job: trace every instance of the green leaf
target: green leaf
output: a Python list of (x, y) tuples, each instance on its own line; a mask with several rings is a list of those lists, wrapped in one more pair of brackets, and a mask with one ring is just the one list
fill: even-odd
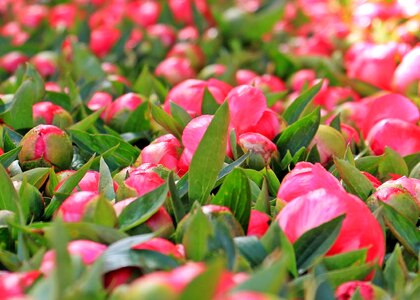
[(325, 278), (332, 286), (333, 288), (337, 288), (340, 285), (346, 282), (357, 280), (364, 280), (369, 274), (372, 271), (373, 267), (371, 264), (365, 264), (361, 265), (358, 265), (343, 269), (332, 271), (324, 274), (319, 277)]
[(346, 268), (358, 264), (362, 264), (366, 259), (367, 253), (367, 249), (366, 248), (335, 255), (326, 257), (325, 257), (322, 262), (328, 270), (334, 270)]
[(256, 236), (247, 236), (245, 237), (237, 237), (234, 239), (235, 243), (239, 250), (242, 256), (245, 257), (252, 267), (260, 265), (264, 260), (268, 254), (262, 244)]
[(86, 81), (87, 82), (93, 81), (105, 78), (105, 74), (101, 67), (99, 60), (88, 50), (86, 46), (80, 43), (72, 43), (73, 55), (73, 61), (72, 59), (73, 72), (77, 79)]
[(37, 99), (34, 96), (35, 83), (31, 80), (25, 80), (19, 88), (16, 93), (13, 97), (12, 103), (9, 109), (4, 113), (2, 118), (6, 124), (16, 129), (20, 129), (29, 128), (33, 127), (33, 118), (32, 107), (34, 103)]
[(287, 278), (287, 260), (290, 259), (287, 255), (283, 255), (276, 261), (270, 264), (268, 267), (262, 268), (253, 274), (251, 278), (241, 283), (234, 288), (233, 291), (254, 291), (258, 292), (267, 293), (278, 294), (283, 286)]
[(183, 205), (183, 204), (180, 198), (179, 193), (176, 187), (174, 179), (174, 174), (175, 173), (171, 172), (168, 177), (168, 185), (170, 193), (170, 195), (169, 202), (171, 207), (174, 214), (176, 223), (178, 224), (185, 215), (185, 211)]
[(122, 132), (138, 132), (148, 130), (150, 129), (150, 122), (148, 118), (149, 102), (145, 102), (140, 105), (132, 112), (130, 114), (127, 120), (124, 124)]
[(0, 165), (0, 180), (1, 184), (0, 185), (0, 210), (8, 210), (14, 212), (18, 217), (21, 213), (22, 218), (23, 216), (19, 209), (18, 202), (19, 204), (19, 197), (10, 178), (7, 173), (3, 166)]
[(22, 147), (18, 147), (5, 153), (1, 155), (0, 156), (0, 164), (5, 168), (9, 167), (12, 162), (15, 161)]
[(273, 170), (269, 168), (267, 168), (262, 172), (265, 172), (265, 177), (267, 181), (268, 186), (269, 194), (273, 196), (277, 195), (277, 193), (280, 187), (280, 183), (279, 179), (275, 174)]
[(286, 120), (289, 125), (292, 124), (298, 120), (302, 113), (309, 103), (315, 96), (319, 91), (321, 89), (322, 85), (322, 81), (317, 84), (306, 90), (293, 101), (291, 105), (287, 108), (283, 114), (283, 118)]
[(387, 290), (392, 294), (396, 296), (404, 290), (408, 278), (408, 274), (406, 266), (402, 255), (400, 246), (396, 244), (394, 250), (390, 256), (387, 260), (384, 270), (384, 277), (386, 281)]
[(115, 199), (114, 182), (110, 171), (104, 159), (101, 156), (100, 161), (100, 166), (99, 171), (100, 175), (99, 186), (99, 193), (100, 193), (104, 194), (107, 199), (111, 200)]
[(102, 112), (103, 112), (104, 109), (102, 107), (101, 109), (91, 114), (85, 118), (84, 118), (80, 121), (70, 126), (68, 129), (73, 130), (86, 131), (92, 128)]
[(119, 216), (119, 224), (121, 229), (125, 231), (137, 226), (143, 223), (148, 220), (151, 216), (155, 214), (159, 208), (163, 205), (167, 196), (168, 190), (168, 184), (163, 184), (155, 189), (141, 196), (127, 206), (123, 210)]
[(380, 179), (389, 179), (391, 178), (390, 174), (396, 174), (404, 176), (408, 176), (409, 171), (407, 166), (403, 158), (395, 151), (388, 147), (386, 147), (384, 153), (381, 157), (378, 167), (378, 171)]
[(185, 230), (182, 240), (182, 244), (184, 245), (185, 249), (186, 257), (191, 260), (198, 261), (202, 260), (208, 255), (209, 243), (209, 239), (213, 234), (213, 230), (212, 225), (210, 221), (207, 217), (202, 211), (200, 206), (198, 204), (193, 207), (193, 211), (188, 220), (188, 225)]
[(213, 96), (208, 89), (206, 87), (203, 95), (202, 106), (202, 114), (205, 114), (214, 115), (218, 108), (219, 108), (219, 104), (218, 104)]
[(261, 239), (261, 242), (268, 254), (269, 253), (273, 252), (276, 248), (280, 248), (285, 255), (289, 256), (288, 265), (288, 270), (294, 277), (298, 276), (295, 253), (294, 247), (278, 224), (278, 222), (273, 221), (265, 234)]
[(330, 126), (337, 130), (337, 131), (341, 132), (341, 123), (340, 119), (341, 117), (341, 113), (338, 113), (332, 120), (330, 123)]
[(97, 224), (80, 222), (74, 223), (66, 223), (63, 225), (67, 228), (70, 238), (73, 240), (86, 239), (100, 243), (111, 244), (128, 236), (126, 234), (116, 229), (104, 226)]
[(174, 102), (170, 102), (170, 110), (172, 115), (176, 122), (178, 122), (181, 126), (183, 129), (192, 119), (192, 118), (182, 107), (178, 105)]
[(420, 162), (420, 152), (418, 152), (413, 154), (405, 156), (404, 159), (405, 162), (409, 170), (412, 171), (415, 166)]
[(117, 137), (111, 135), (105, 134), (90, 134), (77, 130), (69, 130), (71, 136), (74, 143), (82, 149), (86, 151), (90, 154), (104, 154), (110, 149), (114, 147), (118, 146), (116, 150), (113, 153), (106, 157), (107, 163), (113, 166), (109, 165), (110, 168), (115, 169), (121, 167), (127, 167), (135, 162), (140, 153), (138, 149), (128, 143)]
[(23, 181), (24, 178), (29, 184), (30, 184), (34, 186), (39, 189), (41, 188), (49, 176), (51, 168), (35, 168), (18, 174), (13, 177), (12, 176), (12, 180), (17, 181)]
[(321, 225), (306, 232), (294, 243), (294, 247), (297, 259), (297, 267), (300, 273), (302, 273), (312, 266), (316, 260), (328, 252), (328, 251), (334, 243), (337, 237), (344, 219), (344, 214), (331, 220)]
[(201, 299), (202, 300), (210, 300), (214, 299), (214, 295), (216, 291), (221, 277), (224, 270), (224, 264), (222, 259), (219, 259), (209, 265), (208, 265), (207, 269), (192, 280), (184, 289), (179, 297), (179, 300)]
[(166, 130), (170, 133), (174, 135), (178, 140), (181, 140), (182, 132), (182, 127), (173, 117), (168, 114), (161, 108), (153, 104), (151, 104), (151, 111), (153, 119)]
[(52, 199), (49, 205), (45, 208), (44, 218), (50, 219), (53, 214), (58, 208), (61, 204), (72, 192), (90, 168), (94, 160), (93, 156), (86, 164), (73, 174), (61, 185)]
[(114, 227), (117, 222), (117, 217), (114, 209), (112, 204), (106, 199), (102, 196), (101, 196), (94, 200), (89, 202), (84, 210), (83, 218), (81, 219), (85, 222), (88, 222), (103, 226)]
[(267, 182), (266, 178), (264, 178), (261, 190), (257, 198), (254, 209), (255, 209), (266, 214), (271, 215), (271, 208), (269, 200), (268, 189)]
[(359, 197), (366, 202), (367, 199), (375, 190), (372, 184), (358, 169), (349, 162), (338, 158), (334, 158), (334, 162), (337, 170), (342, 180), (345, 182), (347, 191)]
[(288, 150), (290, 151), (292, 156), (296, 153), (303, 147), (307, 147), (310, 143), (314, 137), (318, 129), (320, 122), (320, 109), (319, 107), (313, 111), (313, 112), (302, 118), (286, 128), (281, 134), (276, 144), (282, 158), (286, 154)]
[(198, 200), (201, 205), (205, 203), (217, 179), (218, 175), (222, 168), (225, 156), (227, 140), (229, 120), (229, 109), (226, 101), (217, 111), (207, 129), (192, 159), (189, 170), (188, 183), (189, 187), (188, 194), (190, 201)]
[(382, 201), (378, 202), (382, 208), (382, 215), (383, 213), (385, 223), (392, 233), (405, 248), (413, 255), (418, 256), (420, 249), (420, 232), (414, 224), (413, 224), (396, 210)]
[(243, 171), (237, 168), (232, 171), (227, 177), (224, 181), (222, 185), (216, 195), (211, 201), (212, 204), (228, 207), (232, 212), (241, 225), (245, 232), (247, 231), (250, 216), (251, 204), (251, 194), (249, 182), (247, 177)]
[(150, 96), (153, 91), (153, 77), (150, 73), (147, 65), (144, 65), (141, 72), (137, 78), (133, 85), (133, 90), (137, 93), (142, 94), (140, 95)]

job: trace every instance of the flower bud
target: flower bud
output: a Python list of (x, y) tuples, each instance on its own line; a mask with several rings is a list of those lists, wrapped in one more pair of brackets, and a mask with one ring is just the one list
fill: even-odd
[(308, 69), (303, 69), (293, 74), (291, 78), (291, 85), (293, 90), (299, 92), (306, 86), (309, 86), (316, 78), (316, 74), (314, 70)]
[(68, 197), (61, 205), (58, 210), (56, 216), (61, 218), (65, 222), (80, 222), (84, 215), (88, 204), (93, 201), (99, 198), (99, 194), (96, 192), (85, 192), (77, 192)]
[(316, 134), (311, 143), (309, 147), (311, 148), (316, 146), (320, 157), (320, 163), (323, 165), (328, 165), (329, 162), (331, 162), (333, 156), (341, 158), (344, 156), (346, 149), (346, 142), (342, 134), (334, 128), (329, 126), (324, 125), (320, 125)]
[(394, 90), (404, 94), (410, 93), (417, 95), (419, 87), (420, 81), (420, 46), (416, 46), (408, 53), (404, 56), (402, 61), (395, 71), (393, 79), (393, 86)]
[(143, 27), (146, 27), (154, 24), (158, 21), (161, 10), (161, 4), (156, 1), (136, 1), (128, 3), (127, 12), (129, 18), (135, 23)]
[(176, 35), (174, 30), (171, 26), (164, 24), (153, 24), (155, 25), (151, 25), (146, 28), (147, 33), (149, 36), (157, 39), (160, 40), (164, 47), (169, 47), (175, 43), (176, 39)]
[(289, 240), (293, 243), (307, 231), (314, 228), (339, 216), (345, 214), (341, 229), (336, 240), (326, 255), (335, 255), (365, 248), (367, 249), (367, 255), (366, 262), (377, 262), (380, 266), (383, 261), (385, 253), (385, 242), (382, 229), (378, 222), (365, 203), (355, 196), (337, 189), (331, 189), (331, 186), (329, 190), (323, 188), (311, 191), (295, 199), (287, 204), (278, 215), (276, 219)]
[(193, 78), (196, 76), (196, 72), (188, 59), (184, 57), (168, 57), (159, 63), (155, 70), (155, 75), (163, 78), (168, 81), (171, 85), (175, 85), (185, 80)]
[(271, 220), (269, 216), (266, 214), (257, 210), (253, 209), (252, 208), (249, 221), (247, 233), (248, 236), (254, 235), (260, 238), (265, 234), (269, 227), (270, 220)]
[(177, 166), (178, 162), (179, 152), (181, 146), (178, 140), (171, 134), (167, 134), (160, 137), (144, 148), (141, 152), (141, 162), (144, 163), (160, 164), (167, 168), (172, 170), (177, 171)]
[(144, 101), (137, 94), (131, 93), (127, 93), (117, 98), (114, 102), (110, 104), (106, 111), (106, 115), (105, 122), (117, 130), (122, 130), (122, 129), (130, 114), (132, 112)]
[(93, 53), (101, 59), (107, 55), (118, 40), (121, 34), (118, 29), (104, 26), (103, 27), (94, 29), (91, 33), (89, 45), (90, 48)]
[(250, 162), (255, 162), (262, 159), (261, 164), (257, 164), (250, 167), (256, 167), (257, 171), (268, 165), (272, 157), (276, 154), (277, 150), (276, 145), (264, 136), (258, 133), (244, 133), (239, 136), (238, 141), (239, 145), (245, 153), (251, 152)]
[(168, 51), (167, 57), (175, 57), (186, 58), (190, 62), (194, 69), (202, 66), (204, 63), (205, 57), (203, 52), (199, 46), (195, 44), (183, 42), (184, 43), (178, 43), (173, 46), (169, 52)]
[[(68, 251), (71, 256), (79, 256), (85, 265), (89, 265), (93, 264), (96, 260), (107, 248), (105, 245), (95, 242), (88, 240), (75, 240), (68, 243), (67, 248)], [(50, 275), (56, 263), (55, 251), (50, 250), (45, 253), (41, 263), (40, 270), (44, 275)]]
[(42, 124), (53, 125), (58, 127), (64, 129), (68, 127), (73, 124), (73, 120), (70, 114), (64, 109), (60, 106), (54, 104), (50, 102), (38, 102), (33, 105), (33, 112), (34, 124), (38, 125)]
[(338, 300), (345, 300), (352, 299), (357, 289), (359, 291), (360, 299), (365, 300), (371, 300), (375, 299), (374, 294), (374, 290), (371, 283), (370, 282), (358, 281), (352, 281), (341, 284), (336, 290), (335, 295)]
[(279, 78), (273, 75), (267, 74), (263, 75), (254, 77), (251, 81), (246, 84), (248, 84), (252, 85), (258, 88), (265, 93), (278, 92), (286, 90), (286, 87), (284, 82)]
[(20, 65), (24, 64), (28, 59), (25, 55), (20, 52), (16, 51), (14, 51), (6, 54), (0, 57), (0, 68), (4, 69), (6, 72), (10, 73), (14, 73)]
[(41, 76), (46, 77), (52, 76), (56, 72), (57, 66), (57, 58), (55, 54), (53, 52), (45, 51), (46, 52), (41, 52), (32, 57), (30, 61), (41, 75)]
[(375, 155), (380, 155), (384, 153), (385, 147), (389, 147), (403, 156), (416, 153), (420, 151), (420, 127), (402, 120), (396, 119), (384, 119), (373, 126), (368, 135), (366, 141)]
[(258, 74), (250, 70), (245, 69), (241, 69), (237, 71), (235, 75), (235, 79), (237, 84), (240, 85), (248, 84), (253, 79), (258, 76)]
[(300, 162), (296, 164), (295, 168), (284, 177), (281, 183), (279, 190), (276, 197), (287, 202), (290, 202), (296, 198), (316, 189), (322, 188), (335, 190), (344, 192), (345, 191), (338, 180), (320, 164), (312, 164), (308, 162)]
[(4, 271), (0, 271), (0, 294), (2, 297), (2, 299), (18, 299), (25, 296), (25, 290), (27, 289), (40, 277), (41, 273), (37, 271), (19, 272), (21, 273), (15, 272), (13, 273)]
[(68, 135), (59, 128), (52, 125), (38, 125), (30, 130), (23, 138), (19, 144), (22, 148), (18, 156), (20, 164), (23, 170), (31, 169), (37, 167), (53, 167), (57, 170), (67, 169), (70, 165), (73, 157), (73, 150), (71, 141)]
[(129, 172), (129, 177), (123, 183), (128, 187), (134, 189), (137, 194), (137, 196), (141, 196), (155, 189), (164, 183), (164, 180), (156, 173), (151, 169), (146, 169), (141, 166), (134, 169)]
[(61, 5), (57, 5), (52, 8), (49, 17), (49, 21), (50, 25), (54, 28), (69, 28), (73, 26), (75, 22), (77, 14), (77, 9), (75, 4), (59, 4)]
[(148, 250), (158, 252), (168, 256), (171, 256), (178, 259), (182, 259), (184, 258), (184, 254), (180, 252), (177, 246), (168, 240), (158, 237), (152, 239), (142, 243), (132, 246), (131, 249), (140, 250)]

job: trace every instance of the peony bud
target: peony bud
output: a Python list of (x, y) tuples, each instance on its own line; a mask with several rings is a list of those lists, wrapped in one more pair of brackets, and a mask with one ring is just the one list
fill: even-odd
[(286, 89), (285, 83), (279, 78), (273, 75), (267, 74), (264, 75), (255, 77), (246, 84), (248, 84), (252, 85), (258, 88), (262, 91), (266, 93), (275, 92), (285, 91)]
[(12, 51), (0, 57), (0, 68), (4, 69), (6, 72), (10, 73), (14, 73), (20, 65), (24, 64), (28, 59), (25, 55), (20, 52), (16, 51)]
[(127, 93), (117, 98), (114, 102), (109, 105), (106, 111), (106, 115), (105, 122), (114, 128), (121, 131), (130, 113), (134, 111), (143, 101), (137, 94), (131, 93)]
[(105, 26), (100, 28), (94, 29), (91, 33), (89, 45), (90, 48), (93, 53), (100, 58), (102, 58), (106, 56), (119, 39), (121, 34), (119, 30), (115, 28), (105, 27)]
[(289, 202), (300, 196), (317, 189), (322, 188), (340, 191), (344, 192), (345, 191), (338, 180), (321, 165), (319, 164), (312, 164), (308, 162), (300, 162), (296, 164), (295, 168), (284, 177), (276, 197), (287, 202)]
[(59, 4), (61, 5), (57, 5), (52, 8), (50, 13), (49, 20), (50, 25), (55, 28), (62, 28), (60, 27), (68, 28), (72, 27), (75, 22), (77, 14), (77, 9), (75, 5), (73, 4)]
[(155, 70), (155, 75), (163, 78), (169, 82), (170, 84), (175, 85), (185, 80), (193, 78), (196, 76), (196, 73), (192, 66), (190, 61), (184, 57), (168, 57), (159, 63)]
[(330, 189), (328, 190), (324, 188), (313, 190), (295, 199), (287, 204), (278, 215), (276, 219), (288, 238), (293, 243), (307, 231), (333, 219), (341, 215), (346, 214), (341, 229), (336, 240), (327, 253), (326, 256), (344, 253), (365, 248), (367, 249), (367, 255), (366, 262), (377, 262), (380, 266), (383, 261), (385, 253), (385, 243), (383, 233), (380, 225), (363, 201), (352, 195), (337, 189)]
[(157, 237), (142, 243), (138, 244), (137, 244), (131, 247), (131, 249), (140, 250), (148, 250), (158, 252), (168, 256), (172, 256), (178, 259), (182, 259), (184, 258), (184, 254), (180, 252), (177, 246), (168, 240), (161, 238)]
[(265, 234), (269, 227), (269, 224), (271, 220), (269, 216), (266, 214), (257, 210), (253, 209), (252, 208), (249, 221), (247, 233), (248, 236), (254, 235), (260, 238)]
[(371, 300), (375, 299), (374, 294), (374, 290), (371, 283), (370, 282), (358, 281), (352, 281), (341, 284), (336, 290), (335, 295), (338, 300), (348, 300), (354, 298), (352, 297), (357, 289), (361, 298), (359, 299), (366, 300)]
[(192, 26), (186, 26), (178, 31), (178, 35), (177, 36), (179, 41), (185, 41), (194, 42), (198, 40), (200, 34), (199, 33), (196, 27)]
[(160, 164), (167, 168), (172, 170), (177, 171), (178, 158), (179, 156), (178, 152), (181, 146), (178, 140), (171, 134), (167, 134), (160, 137), (144, 148), (141, 152), (141, 162), (144, 163)]
[(158, 21), (161, 10), (161, 4), (156, 1), (145, 1), (143, 2), (136, 1), (128, 3), (127, 12), (130, 19), (135, 23), (143, 27), (146, 27), (154, 24)]
[[(107, 248), (105, 245), (95, 242), (88, 240), (75, 240), (68, 243), (67, 250), (71, 256), (79, 256), (85, 265), (89, 265), (93, 264), (96, 260)], [(39, 269), (45, 276), (50, 275), (56, 263), (55, 251), (49, 249), (45, 254), (42, 260), (41, 265)]]
[(21, 167), (25, 170), (31, 169), (37, 167), (53, 167), (57, 170), (67, 169), (70, 165), (73, 157), (73, 150), (71, 141), (67, 134), (59, 128), (52, 125), (38, 125), (30, 130), (23, 138), (19, 144), (22, 148), (18, 156)]
[(39, 271), (15, 272), (13, 273), (4, 271), (0, 271), (0, 294), (3, 299), (20, 299), (25, 296), (25, 291), (39, 278), (41, 274)]
[(344, 156), (346, 149), (346, 142), (342, 134), (334, 128), (324, 125), (320, 125), (316, 134), (309, 146), (311, 148), (316, 146), (320, 157), (320, 163), (323, 165), (328, 165), (331, 161), (333, 156), (341, 158)]
[(62, 203), (57, 212), (56, 216), (61, 218), (65, 222), (79, 222), (81, 221), (86, 210), (88, 204), (93, 201), (99, 198), (99, 194), (96, 192), (85, 192), (81, 191), (83, 192), (78, 192), (74, 193), (70, 196)]
[(236, 70), (235, 79), (237, 84), (240, 85), (248, 84), (251, 81), (256, 77), (259, 75), (251, 70), (241, 69), (237, 71)]
[(57, 66), (57, 58), (55, 53), (48, 51), (44, 51), (46, 52), (41, 52), (32, 57), (30, 61), (41, 75), (41, 76), (46, 77), (52, 76), (56, 72)]
[(293, 90), (297, 92), (300, 92), (305, 86), (309, 86), (316, 78), (316, 74), (314, 70), (308, 69), (303, 69), (293, 74), (291, 78), (291, 85)]
[(169, 47), (175, 43), (176, 39), (176, 35), (174, 30), (171, 26), (164, 24), (153, 24), (155, 25), (151, 25), (146, 28), (147, 33), (149, 36), (157, 39), (160, 40), (164, 47)]
[(402, 120), (396, 119), (384, 119), (372, 127), (367, 137), (366, 141), (375, 155), (380, 155), (384, 153), (385, 147), (389, 147), (403, 156), (416, 153), (420, 151), (420, 127)]
[(73, 124), (73, 120), (70, 114), (66, 110), (59, 106), (50, 102), (39, 102), (34, 104), (32, 108), (33, 112), (34, 124), (38, 125), (42, 124), (53, 125), (58, 127), (64, 129), (68, 127)]
[(217, 79), (211, 79), (207, 81), (193, 79), (189, 79), (182, 82), (172, 88), (167, 95), (164, 105), (165, 111), (170, 112), (170, 102), (173, 102), (185, 109), (191, 116), (202, 115), (202, 103), (205, 89), (207, 88), (218, 104), (222, 104), (232, 87), (229, 85)]
[[(77, 193), (75, 192), (82, 191), (93, 192), (98, 193), (99, 189), (100, 177), (100, 173), (96, 171), (89, 170), (79, 182), (76, 188), (71, 192), (73, 193)], [(59, 182), (55, 188), (54, 191), (55, 192), (66, 182), (69, 177), (75, 173), (76, 172), (72, 170), (68, 170), (66, 171), (60, 172), (56, 175), (60, 178)], [(115, 182), (113, 182), (114, 191), (118, 190), (118, 184)]]
[[(246, 154), (249, 150), (252, 154), (250, 158), (250, 162), (252, 161), (256, 163), (255, 167), (259, 170), (268, 165), (272, 157), (276, 154), (277, 150), (277, 146), (266, 137), (258, 133), (244, 133), (239, 136), (238, 141), (239, 145)], [(261, 164), (257, 163), (258, 160), (259, 162), (262, 158)]]
[(131, 188), (135, 190), (137, 194), (137, 196), (141, 196), (155, 189), (161, 185), (165, 182), (161, 177), (150, 168), (146, 169), (141, 166), (135, 169), (134, 169), (129, 172), (129, 176), (124, 182), (126, 186)]
[[(205, 57), (203, 52), (199, 46), (195, 44), (191, 43), (187, 43), (186, 42), (182, 43), (178, 43), (173, 46), (169, 52), (168, 51), (167, 57), (177, 57), (184, 58), (188, 59), (188, 60), (194, 68), (196, 68), (201, 67), (204, 63)], [(182, 81), (181, 79), (179, 82)]]
[(414, 91), (413, 94), (418, 94), (417, 92), (419, 87), (420, 75), (420, 46), (416, 46), (408, 53), (404, 56), (402, 61), (395, 71), (393, 79), (393, 89), (399, 92), (406, 94)]

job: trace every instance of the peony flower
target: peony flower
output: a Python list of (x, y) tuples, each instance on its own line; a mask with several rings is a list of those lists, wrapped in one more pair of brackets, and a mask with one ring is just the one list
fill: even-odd
[(362, 300), (372, 300), (375, 298), (374, 295), (374, 290), (371, 283), (370, 282), (358, 281), (351, 281), (342, 284), (336, 289), (335, 296), (336, 296), (338, 300), (350, 300), (356, 291), (357, 290), (358, 290)]
[(281, 210), (276, 219), (289, 240), (293, 243), (308, 230), (312, 229), (341, 215), (346, 214), (341, 229), (336, 240), (326, 255), (328, 256), (366, 248), (367, 250), (366, 262), (377, 262), (380, 266), (383, 261), (385, 253), (385, 243), (383, 233), (380, 225), (367, 206), (357, 197), (336, 189), (331, 189), (320, 188), (306, 193), (290, 202)]
[(57, 211), (56, 216), (61, 218), (65, 222), (80, 222), (83, 218), (87, 205), (93, 201), (99, 198), (98, 192), (84, 191), (74, 193), (70, 196), (62, 203)]
[(401, 93), (405, 94), (408, 92), (410, 92), (411, 86), (414, 86), (414, 94), (418, 92), (420, 77), (420, 46), (417, 46), (414, 48), (404, 56), (402, 61), (396, 69), (393, 78), (392, 85), (395, 90)]
[(248, 227), (247, 234), (248, 236), (255, 235), (259, 238), (260, 238), (265, 234), (269, 227), (269, 224), (271, 220), (269, 216), (266, 214), (257, 210), (253, 209), (251, 211)]
[(172, 56), (174, 57), (169, 57), (161, 61), (156, 68), (154, 74), (167, 80), (170, 84), (175, 85), (185, 80), (193, 78), (197, 75), (192, 65), (190, 60), (184, 57), (178, 57)]
[(54, 104), (50, 102), (39, 102), (34, 104), (32, 108), (33, 112), (34, 123), (37, 125), (42, 124), (54, 125), (59, 127), (63, 129), (73, 124), (73, 120), (71, 116), (65, 109), (58, 105)]
[(167, 134), (158, 138), (151, 143), (142, 150), (140, 155), (142, 163), (151, 163), (156, 165), (160, 164), (167, 168), (175, 171), (177, 170), (178, 158), (179, 156), (178, 151), (181, 146), (178, 140), (171, 134)]

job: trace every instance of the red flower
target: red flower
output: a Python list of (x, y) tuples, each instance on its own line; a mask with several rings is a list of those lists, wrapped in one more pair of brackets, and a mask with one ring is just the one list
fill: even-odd
[(85, 210), (86, 206), (91, 202), (97, 199), (99, 196), (97, 192), (82, 191), (74, 193), (65, 200), (61, 205), (58, 210), (56, 215), (61, 218), (65, 222), (79, 222), (82, 220)]
[(119, 30), (115, 28), (109, 27), (101, 27), (94, 29), (91, 33), (89, 45), (92, 52), (99, 57), (102, 58), (107, 55), (112, 48), (119, 39), (121, 34)]
[(141, 166), (129, 172), (129, 176), (124, 182), (127, 186), (133, 188), (136, 192), (138, 196), (143, 195), (155, 189), (161, 185), (165, 182), (162, 178), (151, 169), (145, 169)]
[(418, 91), (420, 78), (420, 46), (417, 46), (404, 56), (402, 61), (395, 71), (393, 79), (393, 88), (397, 91), (401, 93), (406, 93), (410, 91), (411, 86), (413, 86), (414, 95)]
[(17, 51), (12, 51), (0, 57), (0, 68), (4, 69), (7, 72), (12, 73), (16, 71), (19, 66), (25, 63), (28, 59), (25, 55)]
[(42, 124), (55, 125), (64, 128), (70, 126), (73, 122), (71, 115), (64, 109), (60, 106), (57, 105), (50, 102), (39, 102), (34, 104), (32, 108), (33, 112), (34, 124)]
[(254, 153), (259, 154), (263, 158), (265, 163), (268, 164), (270, 160), (276, 152), (277, 148), (275, 144), (270, 140), (261, 134), (257, 133), (244, 133), (238, 137), (238, 142), (242, 149), (246, 152), (250, 151)]
[(18, 299), (25, 296), (25, 290), (31, 286), (41, 274), (39, 271), (34, 271), (22, 272), (18, 273), (16, 272), (12, 273), (10, 272), (0, 271), (0, 294), (3, 299)]
[(281, 211), (277, 217), (280, 226), (283, 230), (288, 238), (293, 243), (303, 234), (309, 230), (329, 221), (345, 213), (345, 217), (337, 239), (327, 253), (327, 255), (333, 255), (343, 253), (360, 249), (367, 248), (367, 262), (377, 262), (381, 266), (385, 252), (385, 243), (383, 233), (381, 227), (367, 206), (358, 198), (345, 192), (335, 189), (329, 189), (321, 188), (305, 194), (288, 203)]
[(179, 259), (185, 258), (184, 257), (183, 253), (180, 252), (178, 247), (174, 244), (168, 240), (161, 238), (157, 237), (142, 243), (132, 246), (131, 249), (140, 250), (149, 250), (159, 252), (165, 255), (172, 256)]
[(174, 85), (179, 83), (185, 80), (193, 78), (197, 75), (191, 63), (187, 58), (183, 57), (168, 57), (159, 63), (155, 70), (155, 75), (166, 79), (170, 84)]

